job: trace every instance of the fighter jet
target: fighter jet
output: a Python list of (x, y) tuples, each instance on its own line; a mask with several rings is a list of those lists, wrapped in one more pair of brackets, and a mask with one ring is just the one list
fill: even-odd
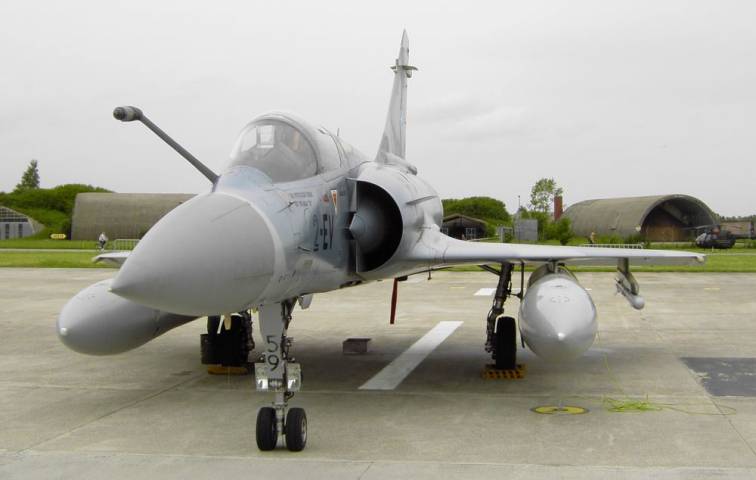
[[(183, 156), (209, 180), (211, 188), (172, 210), (149, 230), (133, 251), (102, 254), (98, 259), (122, 265), (115, 277), (87, 287), (64, 306), (56, 325), (61, 342), (77, 352), (105, 356), (134, 349), (171, 329), (207, 315), (209, 333), (203, 336), (203, 360), (245, 358), (251, 347), (251, 317), (256, 314), (264, 343), (260, 362), (255, 365), (256, 389), (274, 393), (272, 405), (258, 410), (255, 439), (260, 450), (271, 450), (283, 442), (290, 451), (303, 450), (307, 440), (307, 416), (302, 408), (289, 408), (288, 401), (301, 387), (301, 365), (292, 361), (288, 332), (296, 305), (307, 309), (315, 294), (381, 280), (401, 281), (412, 275), (454, 265), (481, 265), (498, 277), (493, 304), (486, 317), (485, 348), (500, 369), (515, 367), (517, 328), (525, 344), (540, 357), (556, 361), (579, 356), (592, 345), (597, 329), (597, 311), (591, 298), (568, 268), (573, 264), (617, 265), (616, 287), (636, 310), (645, 304), (629, 267), (640, 264), (697, 264), (705, 257), (688, 252), (467, 242), (442, 234), (442, 204), (436, 191), (417, 174), (419, 169), (406, 158), (407, 84), (416, 68), (409, 64), (409, 42), (405, 31), (393, 69), (393, 84), (386, 122), (376, 155), (372, 158), (358, 151), (338, 135), (289, 113), (275, 112), (259, 116), (242, 129), (223, 173), (216, 174), (156, 126), (137, 107), (117, 107), (113, 116), (122, 122), (140, 121)], [(518, 320), (503, 315), (505, 301), (514, 294), (521, 298)], [(515, 293), (511, 285), (519, 267), (520, 287)], [(525, 285), (524, 265), (536, 267)]]

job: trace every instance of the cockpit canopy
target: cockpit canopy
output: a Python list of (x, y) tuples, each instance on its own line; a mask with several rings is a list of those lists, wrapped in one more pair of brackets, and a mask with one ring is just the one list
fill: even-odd
[(269, 114), (258, 118), (246, 126), (242, 131), (232, 151), (230, 167), (241, 165), (253, 167), (263, 172), (275, 183), (295, 181), (339, 168), (342, 163), (343, 150), (334, 135), (322, 128), (316, 129), (288, 114)]

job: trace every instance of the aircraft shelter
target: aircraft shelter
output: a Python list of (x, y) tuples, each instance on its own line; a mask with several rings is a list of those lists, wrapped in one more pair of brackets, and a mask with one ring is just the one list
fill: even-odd
[(571, 206), (564, 212), (564, 216), (570, 219), (573, 231), (576, 235), (588, 237), (593, 233), (600, 236), (607, 235), (616, 235), (625, 239), (638, 235), (649, 241), (688, 241), (695, 235), (695, 227), (716, 224), (716, 216), (704, 202), (694, 197), (680, 194), (667, 195), (598, 199), (582, 201)]

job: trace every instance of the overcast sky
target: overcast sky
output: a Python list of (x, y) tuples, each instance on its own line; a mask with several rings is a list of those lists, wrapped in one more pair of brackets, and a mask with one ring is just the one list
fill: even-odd
[(318, 2), (72, 1), (1, 1), (0, 6), (0, 190), (12, 190), (31, 158), (38, 159), (44, 188), (63, 183), (89, 183), (121, 192), (200, 192), (207, 188), (207, 180), (139, 124), (122, 124), (111, 117), (112, 108), (125, 103), (139, 106), (159, 125), (214, 170), (222, 171), (237, 133), (252, 117), (273, 109), (289, 110), (334, 131), (372, 157), (383, 128), (392, 78), (390, 71), (404, 27), (410, 36), (410, 61), (420, 69), (410, 81), (407, 157), (445, 198), (485, 194), (502, 199), (513, 212), (519, 195), (526, 204), (532, 184), (540, 177), (553, 176), (564, 187), (566, 204), (592, 198), (673, 193), (696, 195), (721, 215), (756, 214), (756, 1), (658, 1), (442, 2), (372, 1)]

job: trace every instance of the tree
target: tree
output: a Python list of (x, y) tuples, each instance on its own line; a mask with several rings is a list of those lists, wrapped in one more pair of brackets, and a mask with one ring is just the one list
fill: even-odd
[(504, 203), (499, 200), (489, 197), (480, 196), (460, 199), (443, 199), (442, 202), (444, 215), (459, 214), (486, 221), (486, 236), (493, 236), (495, 233), (495, 227), (501, 225), (506, 225), (511, 224), (511, 215), (507, 211)]
[(561, 245), (566, 245), (573, 236), (570, 220), (564, 216), (560, 219), (549, 223), (545, 228), (545, 239), (554, 239), (559, 241)]
[(110, 192), (109, 190), (84, 184), (64, 184), (50, 189), (40, 188), (26, 188), (8, 193), (0, 192), (0, 205), (8, 207), (30, 216), (47, 227), (42, 233), (38, 234), (43, 238), (52, 233), (65, 233), (70, 235), (70, 223), (77, 193), (96, 192)]
[(497, 221), (503, 224), (511, 222), (511, 216), (507, 211), (504, 203), (499, 200), (489, 197), (480, 196), (476, 197), (469, 197), (461, 199), (445, 199), (442, 201), (443, 205), (444, 215), (448, 215), (456, 213), (484, 220)]
[(555, 180), (552, 178), (541, 178), (536, 182), (532, 188), (531, 193), (530, 203), (533, 210), (544, 213), (549, 213), (553, 204), (554, 197), (563, 195), (563, 189), (557, 185)]
[(26, 170), (22, 176), (20, 183), (15, 186), (15, 191), (19, 191), (31, 189), (38, 189), (40, 185), (40, 180), (37, 160), (31, 160), (29, 165)]

